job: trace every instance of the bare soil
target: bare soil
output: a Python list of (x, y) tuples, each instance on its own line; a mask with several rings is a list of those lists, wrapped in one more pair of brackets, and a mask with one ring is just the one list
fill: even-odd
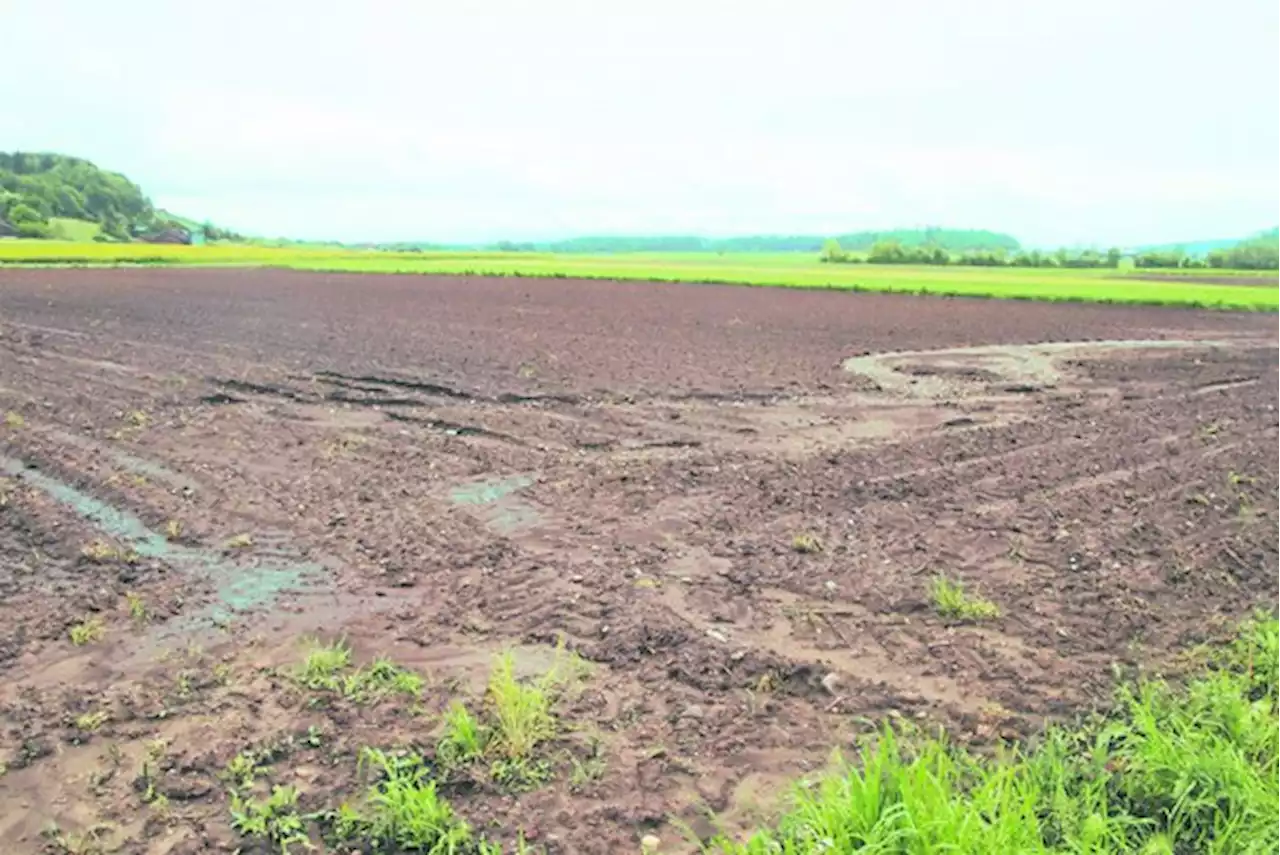
[[(1178, 669), (1180, 651), (1221, 636), (1257, 605), (1274, 605), (1277, 574), (1277, 336), (1274, 316), (646, 283), (311, 274), (254, 270), (3, 270), (0, 285), (0, 852), (66, 851), (77, 841), (128, 854), (254, 851), (231, 828), (222, 769), (242, 749), (270, 755), (262, 783), (296, 784), (309, 812), (357, 798), (360, 747), (435, 746), (441, 710), (457, 698), (479, 707), (493, 655), (512, 649), (522, 674), (546, 669), (558, 639), (593, 664), (579, 691), (560, 699), (561, 735), (544, 749), (554, 779), (516, 795), (482, 773), (444, 782), (444, 792), (479, 831), (510, 843), (518, 833), (552, 853), (637, 851), (641, 835), (658, 834), (667, 853), (691, 849), (683, 834), (737, 833), (774, 815), (787, 785), (889, 717), (943, 727), (980, 748), (1107, 702), (1116, 669)], [(427, 678), (422, 699), (359, 703), (305, 690), (290, 677), (308, 635), (349, 640), (361, 664), (383, 654)], [(927, 590), (940, 572), (999, 604), (1002, 617), (968, 626), (936, 616)], [(76, 646), (69, 633), (88, 621), (102, 636)]]

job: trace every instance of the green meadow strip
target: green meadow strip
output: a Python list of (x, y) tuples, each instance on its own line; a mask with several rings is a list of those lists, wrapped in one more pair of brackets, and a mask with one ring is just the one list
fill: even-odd
[(264, 267), (325, 272), (507, 276), (723, 284), (1011, 299), (1203, 307), (1234, 310), (1277, 311), (1280, 307), (1280, 283), (1248, 284), (1266, 272), (1204, 271), (1200, 273), (1242, 283), (1218, 284), (1191, 281), (1189, 274), (1154, 280), (1134, 271), (1099, 269), (981, 268), (977, 267), (850, 264), (822, 264), (810, 255), (795, 253), (747, 253), (737, 254), (645, 253), (609, 255), (440, 251), (432, 252), (395, 252), (306, 245), (279, 247), (244, 244), (217, 244), (200, 246), (0, 240), (0, 272), (6, 267), (100, 267), (125, 266)]

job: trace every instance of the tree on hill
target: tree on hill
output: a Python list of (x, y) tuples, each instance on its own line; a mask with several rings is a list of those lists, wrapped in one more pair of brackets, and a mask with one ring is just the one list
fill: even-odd
[(16, 230), (18, 235), (24, 237), (48, 237), (49, 226), (45, 218), (35, 208), (23, 201), (19, 201), (8, 208), (5, 216)]
[[(138, 186), (121, 174), (104, 170), (87, 160), (53, 153), (0, 152), (0, 218), (7, 219), (23, 236), (46, 237), (52, 233), (50, 218), (65, 218), (97, 223), (106, 239), (126, 240), (145, 235), (178, 230), (190, 235), (191, 230), (171, 216), (158, 211)], [(217, 230), (220, 235), (231, 236), (230, 232)]]

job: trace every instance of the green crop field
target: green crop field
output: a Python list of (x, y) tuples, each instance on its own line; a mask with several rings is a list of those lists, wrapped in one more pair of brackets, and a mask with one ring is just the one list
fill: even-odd
[(101, 228), (98, 223), (77, 219), (52, 217), (50, 221), (50, 230), (52, 234), (61, 240), (72, 242), (90, 242), (100, 233)]
[(275, 247), (250, 244), (221, 244), (202, 246), (0, 240), (0, 265), (125, 265), (129, 264), (270, 266), (305, 270), (408, 274), (419, 273), (620, 279), (931, 294), (1018, 299), (1191, 306), (1268, 311), (1280, 309), (1280, 289), (1276, 282), (1257, 284), (1258, 272), (1190, 271), (1218, 278), (1240, 278), (1240, 285), (1199, 282), (1185, 272), (1158, 281), (1149, 278), (1151, 271), (1101, 269), (1001, 268), (849, 264), (822, 264), (814, 257), (798, 253), (557, 255), (537, 253), (481, 252), (389, 252), (314, 245)]

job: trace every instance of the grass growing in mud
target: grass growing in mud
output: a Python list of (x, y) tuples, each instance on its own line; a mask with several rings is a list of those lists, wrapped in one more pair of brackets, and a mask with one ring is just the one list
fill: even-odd
[(960, 622), (972, 622), (999, 617), (1002, 611), (995, 603), (979, 596), (967, 593), (962, 582), (939, 575), (932, 580), (930, 592), (935, 611), (945, 619)]
[(343, 639), (326, 644), (314, 641), (301, 665), (296, 670), (294, 676), (299, 684), (311, 690), (336, 692), (344, 697), (357, 703), (375, 702), (387, 696), (398, 694), (413, 698), (418, 697), (423, 690), (424, 682), (421, 676), (399, 666), (385, 657), (380, 657), (368, 666), (361, 666), (350, 672), (352, 651)]
[(707, 850), (736, 855), (847, 852), (888, 853), (1139, 853), (1143, 855), (1275, 852), (1280, 844), (1280, 751), (1277, 710), (1280, 629), (1274, 616), (1248, 622), (1234, 645), (1208, 658), (1208, 671), (1179, 690), (1157, 679), (1120, 689), (1114, 714), (1089, 720), (1074, 728), (1052, 728), (1027, 750), (1009, 748), (991, 757), (977, 756), (940, 738), (915, 738), (886, 726), (877, 738), (863, 743), (856, 764), (837, 760), (836, 768), (819, 780), (796, 786), (789, 811), (771, 829), (759, 831), (744, 844), (719, 839)]
[[(440, 737), (433, 754), (414, 747), (385, 749), (368, 745), (360, 750), (356, 769), (363, 790), (337, 807), (302, 812), (298, 790), (290, 786), (273, 785), (267, 797), (258, 781), (271, 775), (271, 761), (300, 745), (318, 747), (322, 735), (314, 728), (299, 742), (291, 737), (278, 749), (249, 747), (230, 759), (219, 776), (228, 793), (232, 827), (243, 836), (284, 854), (316, 848), (309, 834), (318, 830), (335, 851), (382, 853), (414, 852), (501, 855), (502, 846), (475, 832), (442, 794), (442, 787), (470, 787), (487, 780), (506, 793), (528, 789), (550, 780), (553, 770), (547, 747), (564, 729), (552, 707), (585, 675), (585, 662), (559, 645), (548, 671), (529, 679), (517, 678), (515, 658), (509, 652), (496, 659), (477, 715), (457, 699), (444, 714)], [(351, 649), (342, 640), (327, 644), (313, 640), (304, 660), (292, 675), (302, 687), (360, 698), (365, 692), (422, 690), (422, 679), (384, 660), (352, 671)], [(594, 755), (584, 763), (574, 762), (582, 785), (600, 774), (602, 760)], [(514, 852), (533, 852), (520, 837)]]
[(73, 645), (81, 646), (101, 640), (105, 633), (105, 627), (101, 619), (97, 617), (88, 617), (70, 627), (68, 634)]
[(559, 735), (560, 724), (553, 710), (554, 703), (567, 692), (582, 675), (585, 665), (577, 656), (558, 647), (553, 667), (536, 679), (522, 681), (516, 677), (514, 657), (509, 653), (499, 656), (491, 670), (481, 714), (475, 715), (461, 702), (455, 701), (444, 714), (442, 735), (437, 746), (436, 760), (445, 769), (462, 769), (482, 759), (490, 760), (489, 773), (493, 781), (506, 789), (514, 791), (533, 788), (550, 779), (553, 770), (546, 758), (539, 756), (539, 748)]

